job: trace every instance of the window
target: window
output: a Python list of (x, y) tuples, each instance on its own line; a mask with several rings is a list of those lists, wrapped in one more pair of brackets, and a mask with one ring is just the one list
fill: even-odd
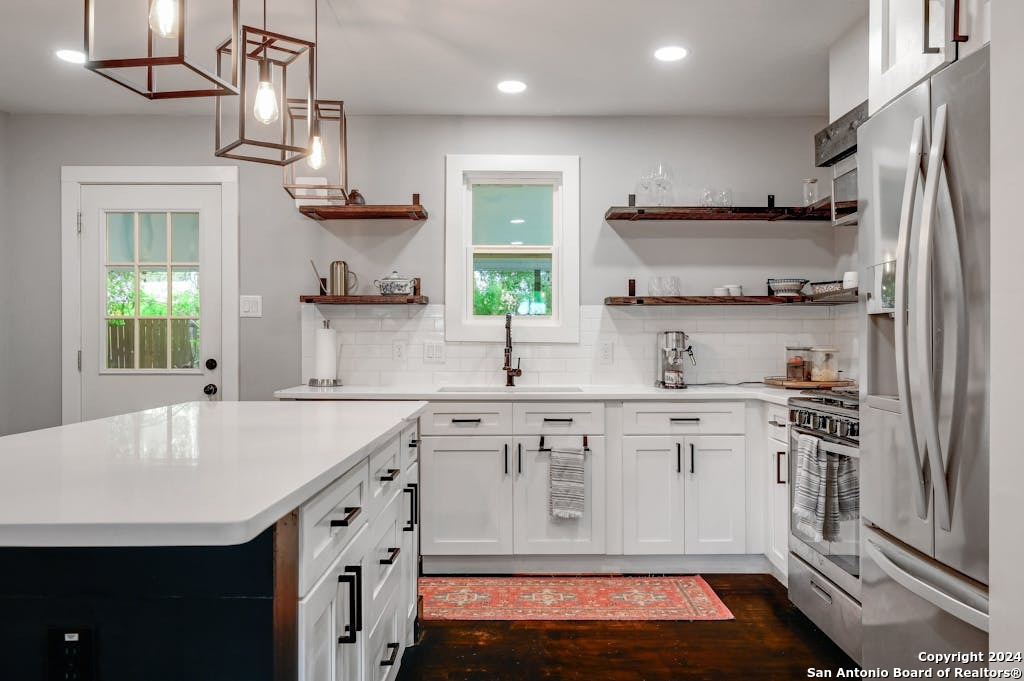
[(199, 369), (199, 215), (195, 212), (107, 212), (106, 216), (105, 261), (105, 361), (100, 370), (158, 370), (171, 371)]
[(579, 342), (579, 158), (574, 156), (486, 156), (448, 155), (446, 189), (446, 339), (457, 341), (500, 341), (505, 315), (510, 313), (522, 319), (515, 320), (515, 340), (542, 342)]

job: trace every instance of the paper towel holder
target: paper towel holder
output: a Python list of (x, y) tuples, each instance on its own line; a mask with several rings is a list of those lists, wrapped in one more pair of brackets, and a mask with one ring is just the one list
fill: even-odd
[[(338, 378), (310, 378), (308, 382), (308, 387), (316, 387), (323, 388), (338, 387), (342, 386), (342, 381)], [(323, 328), (327, 329), (330, 328), (330, 320), (323, 320)]]

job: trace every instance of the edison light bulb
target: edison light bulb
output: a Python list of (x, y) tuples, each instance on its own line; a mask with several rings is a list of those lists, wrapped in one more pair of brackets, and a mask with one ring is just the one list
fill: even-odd
[(177, 26), (178, 12), (178, 0), (152, 0), (149, 16), (149, 25), (152, 31), (162, 38), (167, 38), (176, 37), (178, 28)]
[(269, 125), (279, 118), (279, 110), (276, 93), (273, 86), (269, 61), (260, 61), (259, 78), (259, 83), (255, 97), (253, 112), (254, 117), (261, 123)]
[(322, 139), (319, 135), (315, 135), (312, 140), (309, 156), (307, 158), (307, 165), (314, 170), (319, 170), (325, 165), (326, 157)]

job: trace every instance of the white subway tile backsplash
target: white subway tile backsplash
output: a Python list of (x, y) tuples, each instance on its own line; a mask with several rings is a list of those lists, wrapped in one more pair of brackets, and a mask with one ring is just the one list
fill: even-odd
[[(840, 350), (840, 368), (849, 376), (856, 376), (857, 354), (856, 331), (859, 317), (855, 306), (837, 308), (784, 306), (762, 307), (638, 307), (622, 308), (591, 305), (581, 307), (581, 342), (577, 344), (515, 344), (515, 360), (521, 358), (524, 375), (516, 380), (518, 385), (653, 384), (657, 354), (656, 335), (661, 330), (680, 330), (689, 333), (697, 365), (688, 369), (688, 383), (759, 381), (764, 376), (784, 373), (785, 345), (834, 345)], [(444, 305), (421, 306), (319, 306), (311, 311), (305, 306), (301, 317), (303, 381), (313, 365), (311, 337), (325, 317), (332, 319), (342, 347), (339, 373), (346, 385), (503, 385), (503, 345), (501, 337), (490, 343), (448, 342), (444, 340)], [(445, 362), (424, 362), (422, 345), (427, 341), (444, 343)], [(598, 344), (614, 343), (613, 363), (600, 364)], [(396, 362), (392, 359), (393, 343), (405, 344), (405, 360)]]

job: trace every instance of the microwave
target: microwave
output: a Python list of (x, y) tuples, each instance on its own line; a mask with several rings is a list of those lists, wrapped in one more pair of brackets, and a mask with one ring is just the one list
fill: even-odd
[(858, 193), (857, 176), (857, 156), (855, 152), (832, 165), (833, 172), (832, 185), (832, 221), (834, 226), (847, 225), (856, 225), (858, 221), (857, 204)]

